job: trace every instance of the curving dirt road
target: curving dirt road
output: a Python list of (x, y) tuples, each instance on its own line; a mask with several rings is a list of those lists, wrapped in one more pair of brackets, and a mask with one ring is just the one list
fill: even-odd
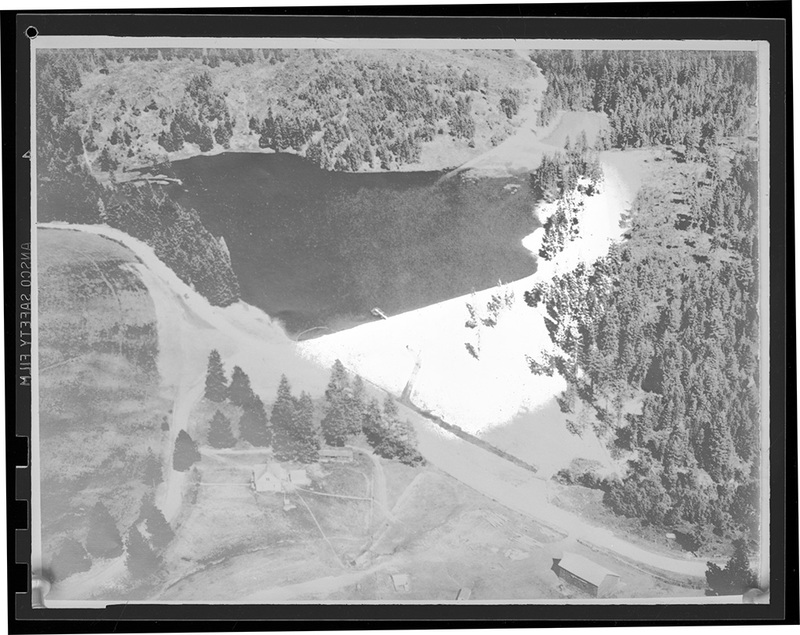
[(386, 478), (384, 470), (379, 458), (373, 453), (361, 448), (354, 446), (347, 446), (347, 447), (368, 457), (373, 464), (373, 499), (384, 515), (386, 519), (392, 522), (398, 522), (392, 513), (388, 506), (388, 502), (386, 484)]
[(400, 404), (401, 415), (413, 423), (417, 432), (420, 451), (426, 459), (456, 479), (494, 500), (541, 523), (558, 529), (592, 547), (652, 568), (675, 574), (701, 578), (705, 575), (707, 559), (681, 559), (650, 551), (623, 539), (609, 530), (592, 525), (576, 515), (550, 504), (547, 499), (546, 480), (534, 476), (528, 471), (450, 433), (406, 406)]

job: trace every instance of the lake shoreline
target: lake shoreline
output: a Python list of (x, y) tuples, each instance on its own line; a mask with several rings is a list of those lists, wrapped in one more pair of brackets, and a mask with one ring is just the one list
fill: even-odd
[(531, 210), (535, 202), (528, 177), (441, 182), (442, 172), (339, 173), (324, 171), (296, 154), (255, 154), (230, 152), (202, 159), (198, 157), (174, 163), (169, 170), (157, 170), (182, 181), (171, 188), (177, 202), (196, 211), (207, 230), (226, 242), (241, 289), (241, 298), (283, 322), (290, 333), (300, 334), (313, 328), (312, 337), (374, 321), (373, 308), (394, 315), (421, 308), (505, 280), (522, 278), (534, 272), (537, 265), (520, 241), (539, 225)]

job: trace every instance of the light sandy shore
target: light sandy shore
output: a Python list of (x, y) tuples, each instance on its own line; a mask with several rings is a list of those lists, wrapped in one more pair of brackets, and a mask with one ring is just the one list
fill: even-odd
[[(537, 409), (565, 389), (563, 378), (533, 375), (529, 370), (526, 354), (536, 359), (552, 348), (542, 312), (525, 305), (523, 294), (537, 283), (573, 269), (580, 263), (591, 263), (607, 252), (609, 244), (620, 237), (619, 215), (629, 207), (636, 190), (619, 172), (617, 153), (603, 153), (605, 177), (601, 193), (585, 199), (580, 214), (580, 236), (552, 261), (540, 261), (536, 273), (523, 279), (333, 334), (302, 342), (299, 347), (308, 357), (328, 366), (338, 357), (349, 368), (395, 395), (400, 395), (411, 380), (410, 395), (415, 404), (472, 433), (505, 423), (520, 411)], [(501, 309), (496, 326), (467, 329), (465, 323), (469, 317), (467, 303), (474, 305), (482, 316), (493, 294), (514, 293), (513, 307)], [(587, 452), (599, 460), (596, 439), (574, 439), (575, 450)], [(540, 228), (522, 242), (532, 253), (536, 254), (544, 231)], [(479, 340), (479, 360), (470, 355), (465, 344)], [(538, 212), (543, 216), (553, 213), (554, 205), (543, 205)]]

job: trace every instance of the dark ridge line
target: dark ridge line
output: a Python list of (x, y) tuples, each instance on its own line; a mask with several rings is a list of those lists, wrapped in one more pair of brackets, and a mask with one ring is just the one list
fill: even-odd
[(427, 411), (420, 408), (413, 403), (408, 396), (404, 395), (400, 397), (399, 401), (419, 414), (433, 422), (440, 427), (454, 434), (460, 438), (481, 448), (517, 466), (536, 474), (538, 473), (538, 468), (502, 450), (480, 438), (465, 431), (458, 426), (446, 422), (440, 418)]

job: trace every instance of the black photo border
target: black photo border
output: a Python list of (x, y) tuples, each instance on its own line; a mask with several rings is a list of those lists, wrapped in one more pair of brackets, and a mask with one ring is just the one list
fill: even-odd
[[(135, 10), (42, 12), (1, 12), (0, 25), (2, 48), (2, 116), (4, 276), (6, 371), (6, 443), (9, 633), (236, 631), (411, 628), (624, 625), (773, 624), (798, 622), (796, 363), (795, 348), (793, 183), (786, 175), (793, 164), (787, 150), (792, 147), (791, 92), (787, 90), (792, 65), (787, 53), (791, 39), (790, 2), (478, 5), (452, 6), (253, 9)], [(31, 609), (30, 554), (30, 389), (19, 382), (20, 341), (19, 332), (21, 294), (29, 293), (20, 274), (23, 245), (30, 242), (30, 162), (25, 155), (30, 149), (30, 50), (25, 31), (31, 25), (44, 35), (95, 35), (217, 37), (296, 37), (634, 39), (766, 40), (770, 45), (770, 386), (771, 604), (715, 605), (428, 605), (111, 605), (103, 609)]]

